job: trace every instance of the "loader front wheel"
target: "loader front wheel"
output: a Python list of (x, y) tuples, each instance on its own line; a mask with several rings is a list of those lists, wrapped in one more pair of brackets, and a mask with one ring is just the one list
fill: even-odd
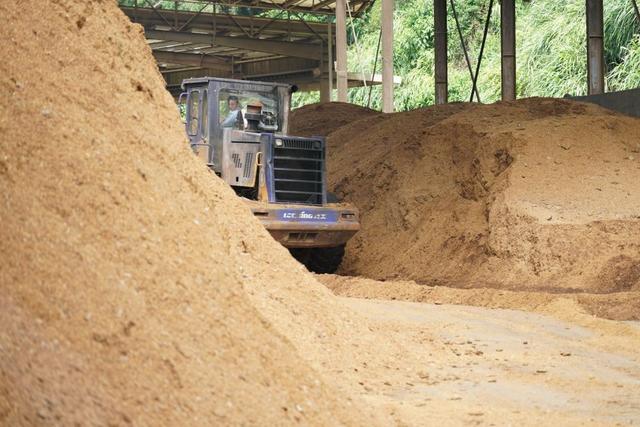
[(290, 250), (291, 254), (311, 272), (322, 274), (328, 274), (335, 273), (340, 265), (345, 252), (345, 245), (340, 245), (340, 246), (325, 248), (291, 248)]

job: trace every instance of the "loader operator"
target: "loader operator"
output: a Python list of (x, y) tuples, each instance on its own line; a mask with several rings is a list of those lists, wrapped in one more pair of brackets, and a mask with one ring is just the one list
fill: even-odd
[(227, 104), (229, 112), (225, 118), (222, 123), (222, 127), (236, 128), (243, 129), (244, 127), (244, 123), (239, 103), (238, 96), (230, 95), (227, 100)]

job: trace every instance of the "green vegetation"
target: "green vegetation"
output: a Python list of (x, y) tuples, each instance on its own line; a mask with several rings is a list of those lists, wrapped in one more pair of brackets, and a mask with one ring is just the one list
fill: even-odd
[[(586, 93), (585, 0), (539, 0), (523, 1), (517, 0), (517, 80), (519, 97), (581, 95)], [(402, 78), (402, 85), (396, 86), (395, 102), (397, 110), (406, 110), (434, 104), (433, 53), (433, 2), (428, 0), (397, 0), (394, 22), (394, 72)], [(606, 0), (605, 5), (605, 55), (607, 67), (606, 83), (609, 91), (640, 87), (640, 35), (631, 0)], [(500, 4), (495, 1), (478, 83), (481, 102), (493, 102), (500, 98)], [(354, 22), (359, 44), (350, 39), (349, 66), (351, 71), (372, 73), (380, 27), (380, 1), (362, 19)], [(448, 13), (449, 45), (449, 100), (454, 101), (468, 101), (472, 84), (449, 4)], [(455, 5), (474, 71), (481, 42), (484, 23), (487, 15), (488, 0), (456, 0)], [(351, 102), (366, 106), (369, 89), (350, 89), (349, 96)], [(298, 94), (294, 100), (295, 106), (318, 101), (318, 93)], [(380, 86), (372, 89), (371, 104), (372, 108), (380, 108)], [(378, 59), (377, 73), (382, 68)]]

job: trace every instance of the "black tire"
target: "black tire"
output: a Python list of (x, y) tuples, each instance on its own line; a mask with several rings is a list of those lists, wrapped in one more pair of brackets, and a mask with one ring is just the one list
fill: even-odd
[(339, 203), (340, 201), (335, 193), (327, 192), (327, 203)]
[(339, 245), (341, 246), (326, 248), (291, 248), (290, 250), (291, 254), (311, 272), (322, 274), (330, 274), (336, 272), (342, 261), (345, 251), (345, 245)]

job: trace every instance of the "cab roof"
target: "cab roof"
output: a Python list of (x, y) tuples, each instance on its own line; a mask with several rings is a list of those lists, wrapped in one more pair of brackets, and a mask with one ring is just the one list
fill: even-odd
[(254, 85), (260, 85), (271, 88), (276, 87), (281, 87), (286, 88), (290, 90), (293, 86), (288, 84), (283, 83), (267, 82), (248, 80), (230, 79), (226, 78), (212, 77), (204, 76), (206, 77), (201, 77), (185, 79), (181, 85), (183, 90), (187, 85), (198, 85), (207, 84), (211, 81), (226, 83), (239, 84)]

